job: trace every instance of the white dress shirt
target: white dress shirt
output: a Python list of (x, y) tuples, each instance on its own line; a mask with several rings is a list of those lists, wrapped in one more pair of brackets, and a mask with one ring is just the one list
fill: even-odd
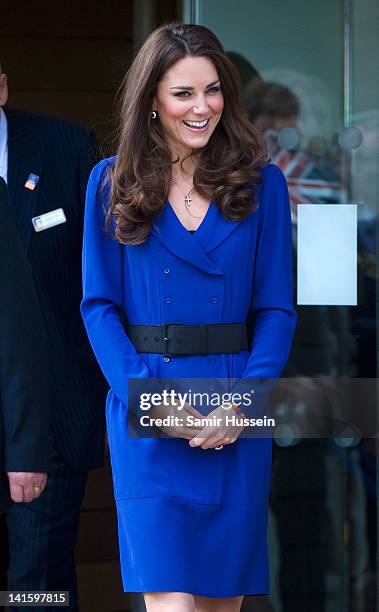
[(7, 183), (8, 158), (8, 132), (7, 121), (6, 116), (1, 106), (0, 108), (0, 175)]

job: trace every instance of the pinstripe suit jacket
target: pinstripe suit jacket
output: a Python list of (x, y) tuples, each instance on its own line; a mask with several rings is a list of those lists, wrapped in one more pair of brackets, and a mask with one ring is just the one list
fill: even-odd
[(44, 472), (50, 469), (49, 442), (50, 420), (50, 392), (47, 350), (42, 320), (34, 290), (31, 271), (7, 202), (7, 192), (5, 182), (0, 178), (0, 334), (0, 512), (4, 511), (10, 503), (8, 479), (5, 472), (27, 471)]
[[(104, 441), (104, 404), (106, 387), (85, 334), (80, 315), (79, 307), (81, 299), (81, 256), (84, 198), (88, 176), (97, 156), (97, 145), (89, 129), (70, 124), (63, 120), (4, 108), (8, 123), (8, 187), (10, 204), (14, 212), (32, 268), (36, 288), (47, 332), (53, 382), (52, 435), (57, 448), (67, 464), (78, 470), (85, 470), (101, 466), (103, 461)], [(32, 226), (31, 218), (63, 207), (67, 222), (37, 233)], [(34, 190), (26, 189), (25, 183), (31, 172), (40, 178)]]

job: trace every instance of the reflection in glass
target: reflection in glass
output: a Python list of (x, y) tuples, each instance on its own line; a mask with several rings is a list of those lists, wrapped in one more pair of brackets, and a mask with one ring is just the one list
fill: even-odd
[[(250, 63), (250, 81), (244, 60), (243, 101), (250, 120), (265, 137), (272, 161), (281, 168), (288, 182), (292, 219), (294, 265), (296, 261), (297, 235), (297, 208), (299, 204), (336, 204), (359, 203), (358, 225), (359, 307), (298, 307), (298, 327), (286, 374), (294, 378), (293, 386), (287, 379), (288, 403), (273, 408), (289, 415), (297, 405), (295, 388), (305, 376), (315, 377), (306, 380), (308, 400), (302, 407), (306, 416), (321, 433), (326, 427), (323, 415), (328, 410), (320, 376), (376, 376), (376, 332), (375, 289), (376, 273), (375, 242), (377, 181), (376, 154), (379, 121), (368, 118), (369, 128), (362, 128), (363, 120), (354, 119), (355, 127), (334, 124), (329, 115), (329, 92), (320, 79), (291, 70), (266, 69), (264, 77)], [(357, 432), (347, 430), (345, 438), (309, 440), (301, 439), (290, 424), (275, 438), (271, 500), (272, 610), (290, 612), (299, 610), (371, 612), (374, 608), (376, 554), (374, 517), (376, 513), (375, 476), (375, 446), (369, 438), (361, 440)], [(243, 64), (239, 58), (237, 69)], [(359, 408), (359, 397), (355, 405)]]

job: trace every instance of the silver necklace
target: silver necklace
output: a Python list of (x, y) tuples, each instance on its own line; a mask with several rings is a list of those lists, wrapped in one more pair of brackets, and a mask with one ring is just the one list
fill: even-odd
[(192, 205), (192, 200), (191, 196), (195, 189), (193, 186), (187, 193), (180, 186), (174, 176), (171, 180), (178, 188), (182, 193), (184, 197), (184, 202), (186, 209), (190, 215), (191, 216), (195, 218), (200, 219), (204, 216), (202, 215), (198, 216), (193, 214), (190, 209), (191, 203)]

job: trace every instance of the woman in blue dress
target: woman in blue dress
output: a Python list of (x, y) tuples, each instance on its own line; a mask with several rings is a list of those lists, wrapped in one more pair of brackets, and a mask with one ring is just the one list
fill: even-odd
[[(183, 408), (183, 426), (160, 424), (164, 437), (141, 438), (128, 436), (128, 411), (134, 411), (133, 402), (128, 405), (128, 379), (157, 378), (239, 379), (239, 390), (247, 378), (278, 378), (288, 357), (296, 320), (292, 304), (291, 231), (287, 186), (280, 170), (268, 161), (264, 142), (243, 114), (237, 75), (215, 35), (202, 25), (167, 24), (154, 31), (143, 45), (125, 78), (117, 157), (101, 161), (93, 170), (87, 189), (83, 259), (84, 296), (81, 308), (86, 329), (98, 361), (111, 387), (105, 404), (118, 523), (123, 590), (143, 593), (148, 611), (239, 611), (244, 595), (269, 594), (268, 560), (266, 537), (271, 464), (271, 438), (243, 436), (244, 426), (225, 424), (225, 405), (213, 406), (208, 416), (217, 417), (213, 424), (193, 418), (203, 416), (189, 401)], [(176, 398), (144, 413), (157, 417), (176, 413)], [(254, 407), (232, 405), (233, 412), (254, 417)], [(247, 339), (247, 318), (253, 321), (252, 332)]]

